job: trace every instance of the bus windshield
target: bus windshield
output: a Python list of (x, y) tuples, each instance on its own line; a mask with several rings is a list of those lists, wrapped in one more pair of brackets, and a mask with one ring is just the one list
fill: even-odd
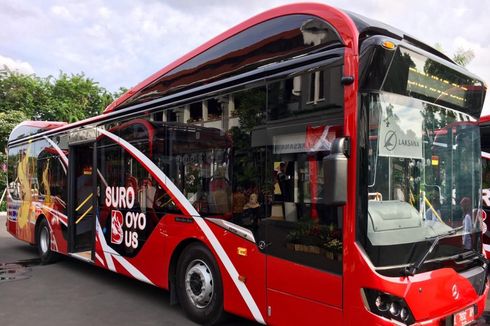
[(400, 265), (413, 263), (422, 256), (434, 237), (445, 234), (455, 234), (441, 241), (428, 259), (448, 257), (467, 251), (476, 250), (478, 240), (476, 235), (480, 229), (480, 208), (479, 185), (481, 178), (479, 129), (476, 121), (468, 115), (428, 103), (418, 99), (387, 93), (374, 93), (367, 95), (369, 99), (368, 184), (368, 202), (367, 237), (369, 241), (368, 251), (374, 264), (378, 266)]

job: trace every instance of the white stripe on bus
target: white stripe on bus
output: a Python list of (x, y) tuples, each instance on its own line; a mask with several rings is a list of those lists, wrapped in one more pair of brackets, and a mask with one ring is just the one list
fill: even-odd
[(56, 210), (51, 208), (51, 207), (44, 205), (42, 205), (42, 209), (46, 209), (47, 210), (53, 215), (58, 218), (60, 222), (67, 226), (67, 216), (60, 212)]
[(105, 264), (103, 260), (98, 253), (95, 253), (95, 256), (98, 261), (99, 261), (102, 266), (105, 266)]
[(141, 281), (145, 282), (149, 284), (154, 285), (147, 277), (121, 256), (117, 254), (112, 255), (112, 257), (120, 263), (133, 277)]
[(65, 154), (58, 145), (49, 138), (50, 137), (45, 136), (44, 137), (53, 147), (60, 156), (65, 164), (67, 167), (68, 165), (68, 159)]
[(116, 273), (116, 270), (110, 253), (108, 252), (107, 251), (106, 247), (111, 248), (106, 244), (105, 240), (104, 235), (101, 229), (100, 224), (97, 217), (96, 222), (96, 231), (98, 239), (102, 249), (103, 254), (107, 264), (107, 268), (112, 271)]
[(123, 139), (101, 128), (96, 128), (98, 132), (106, 136), (122, 146), (137, 160), (147, 168), (151, 172), (152, 172), (158, 181), (167, 188), (170, 195), (183, 206), (187, 214), (194, 219), (205, 235), (221, 261), (241, 295), (256, 321), (265, 325), (265, 321), (255, 301), (245, 284), (239, 280), (239, 275), (236, 269), (220, 243), (210, 228), (192, 205), (172, 181), (144, 154), (132, 145)]
[(481, 157), (482, 157), (486, 159), (490, 159), (490, 153), (482, 151), (481, 153)]
[(483, 244), (483, 248), (486, 252), (490, 252), (490, 245), (488, 244)]
[(149, 280), (145, 275), (130, 263), (124, 258), (119, 255), (115, 250), (108, 246), (106, 242), (99, 223), (97, 218), (97, 232), (98, 240), (100, 244), (109, 269), (112, 271), (116, 271), (115, 266), (113, 260), (114, 259), (124, 267), (131, 276), (141, 281), (154, 285), (154, 283)]

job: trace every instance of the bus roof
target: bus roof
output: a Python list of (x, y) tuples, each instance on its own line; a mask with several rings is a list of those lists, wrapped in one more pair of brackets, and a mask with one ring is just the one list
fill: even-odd
[(110, 104), (103, 112), (106, 113), (116, 110), (124, 105), (146, 88), (153, 84), (163, 77), (168, 75), (174, 70), (193, 58), (235, 35), (263, 22), (280, 17), (295, 14), (303, 14), (315, 16), (323, 19), (336, 22), (339, 26), (335, 26), (340, 33), (345, 45), (350, 46), (357, 50), (357, 35), (355, 35), (356, 27), (346, 13), (330, 6), (316, 3), (297, 3), (283, 6), (269, 10), (253, 17), (241, 23), (210, 40), (182, 57), (171, 63), (130, 89), (120, 97)]
[(422, 49), (439, 57), (452, 63), (454, 63), (454, 61), (443, 53), (432, 47), (418, 40), (405, 32), (384, 23), (364, 16), (350, 11), (345, 11), (354, 22), (360, 35), (367, 34), (376, 34), (388, 36), (392, 37), (399, 40), (403, 39), (408, 42), (411, 43), (417, 47)]
[(66, 126), (67, 124), (66, 122), (46, 121), (23, 121), (14, 128), (10, 134), (8, 141), (9, 142), (13, 141), (17, 139), (26, 137), (42, 133), (48, 131), (56, 129), (60, 127)]
[(403, 39), (426, 51), (435, 55), (449, 62), (454, 63), (450, 58), (426, 44), (421, 42), (401, 31), (393, 27), (372, 19), (347, 11), (343, 11), (323, 4), (313, 3), (297, 3), (283, 6), (264, 12), (241, 23), (219, 35), (153, 74), (129, 90), (105, 108), (104, 113), (108, 113), (128, 105), (139, 96), (142, 97), (145, 91), (152, 93), (149, 89), (165, 77), (169, 77), (177, 73), (182, 66), (190, 60), (196, 57), (224, 41), (254, 26), (275, 18), (296, 14), (303, 14), (315, 16), (337, 25), (333, 27), (339, 31), (344, 45), (351, 47), (357, 52), (358, 36), (364, 34), (377, 34), (389, 36), (400, 40)]

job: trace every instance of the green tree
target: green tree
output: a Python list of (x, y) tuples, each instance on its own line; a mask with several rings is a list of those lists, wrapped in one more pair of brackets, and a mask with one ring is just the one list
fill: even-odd
[(83, 74), (68, 74), (61, 72), (57, 78), (50, 76), (46, 78), (41, 78), (34, 75), (24, 75), (13, 72), (8, 72), (0, 77), (0, 112), (9, 112), (13, 110), (24, 112), (28, 119), (73, 122), (100, 114), (106, 106), (112, 102), (116, 93), (113, 95), (97, 83)]
[(69, 75), (61, 71), (57, 79), (50, 77), (45, 81), (48, 83), (49, 95), (48, 100), (45, 107), (40, 110), (42, 120), (59, 120), (68, 122), (72, 122), (80, 120), (100, 114), (106, 106), (112, 102), (113, 98), (112, 94), (98, 85), (98, 83), (87, 77), (83, 74), (75, 74)]
[(8, 72), (0, 77), (0, 112), (22, 111), (28, 119), (35, 118), (40, 107), (44, 107), (49, 95), (49, 87), (42, 79), (33, 75), (24, 75), (16, 73)]
[(265, 88), (255, 88), (248, 90), (244, 91), (237, 94), (235, 99), (238, 104), (236, 108), (240, 124), (244, 130), (251, 131), (255, 127), (261, 123), (264, 118), (265, 106), (266, 106), (265, 99), (266, 99)]
[(24, 112), (17, 110), (13, 110), (9, 112), (0, 112), (0, 151), (3, 152), (7, 145), (8, 138), (13, 128), (18, 124), (23, 121), (27, 120), (27, 116)]
[[(16, 125), (23, 121), (27, 119), (27, 117), (24, 112), (20, 111), (13, 111), (9, 112), (0, 112), (0, 175), (0, 196), (1, 196), (6, 185), (7, 177), (6, 173), (3, 169), (4, 164), (7, 162), (6, 149), (8, 138), (11, 131)], [(3, 205), (1, 210), (4, 210)]]
[[(6, 156), (5, 151), (9, 135), (14, 127), (19, 123), (26, 120), (42, 120), (72, 122), (97, 115), (118, 96), (125, 92), (126, 88), (121, 88), (116, 92), (112, 94), (93, 80), (82, 74), (68, 74), (60, 72), (57, 78), (51, 76), (44, 78), (33, 75), (24, 75), (4, 69), (0, 75), (0, 166), (6, 163)], [(6, 185), (6, 173), (0, 168), (0, 196)]]

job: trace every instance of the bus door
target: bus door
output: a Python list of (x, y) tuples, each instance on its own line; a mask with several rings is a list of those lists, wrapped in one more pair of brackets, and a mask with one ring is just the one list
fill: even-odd
[(270, 178), (274, 183), (270, 210), (262, 223), (265, 227), (265, 239), (257, 243), (267, 254), (266, 266), (267, 274), (267, 311), (270, 322), (280, 324), (340, 324), (342, 316), (342, 212), (341, 208), (326, 206), (323, 201), (324, 191), (324, 173), (322, 169), (322, 161), (329, 151), (316, 143), (326, 137), (335, 138), (335, 128), (327, 125), (306, 126), (296, 126), (289, 126), (276, 130), (272, 137), (274, 145), (268, 158), (268, 165), (275, 174)]
[(94, 143), (92, 142), (70, 146), (69, 157), (70, 164), (69, 171), (69, 249), (73, 256), (87, 260), (93, 261), (93, 254), (95, 234), (96, 190), (95, 186), (96, 182), (96, 168), (94, 163), (95, 159)]

